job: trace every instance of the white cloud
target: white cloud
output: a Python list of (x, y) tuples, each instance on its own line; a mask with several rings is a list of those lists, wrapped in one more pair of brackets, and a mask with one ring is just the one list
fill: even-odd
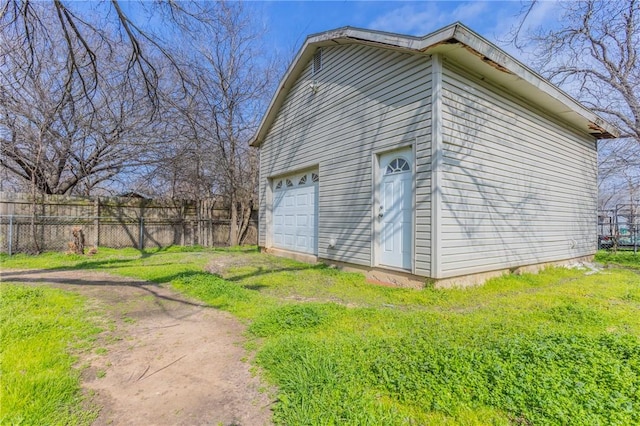
[(421, 35), (427, 34), (449, 24), (460, 21), (473, 28), (475, 24), (482, 23), (486, 17), (485, 13), (489, 8), (489, 3), (485, 1), (475, 1), (471, 2), (426, 2), (406, 4), (396, 8), (376, 18), (370, 23), (369, 28), (404, 34)]
[(525, 30), (531, 30), (541, 26), (545, 26), (551, 24), (555, 24), (561, 16), (561, 3), (558, 1), (542, 1), (536, 3), (536, 4), (528, 15), (524, 27)]
[(530, 65), (534, 62), (536, 58), (532, 48), (526, 45), (526, 35), (539, 28), (551, 27), (555, 26), (561, 21), (563, 8), (560, 1), (539, 1), (527, 16), (520, 30), (519, 35), (518, 42), (524, 44), (524, 48), (520, 49), (515, 46), (510, 41), (513, 35), (512, 33), (520, 24), (525, 9), (519, 8), (510, 10), (506, 9), (500, 10), (500, 14), (493, 28), (485, 33), (486, 37), (492, 40), (509, 54), (519, 59), (524, 63)]
[(434, 16), (438, 12), (431, 2), (419, 6), (413, 5), (404, 5), (376, 18), (369, 26), (373, 29), (404, 34), (423, 35), (435, 30), (441, 26), (438, 22), (434, 22)]
[[(532, 52), (520, 50), (508, 42), (511, 31), (517, 26), (522, 18), (523, 3), (512, 1), (499, 1), (485, 0), (483, 1), (448, 2), (423, 2), (401, 3), (396, 7), (374, 18), (367, 27), (373, 29), (420, 36), (427, 34), (449, 24), (459, 21), (480, 34), (526, 64), (531, 65), (535, 58)], [(523, 35), (539, 27), (548, 27), (557, 25), (562, 16), (562, 0), (538, 1), (527, 17), (521, 33)]]
[(484, 13), (490, 8), (488, 3), (484, 1), (478, 1), (474, 2), (468, 2), (462, 3), (455, 8), (451, 13), (451, 21), (459, 21), (469, 25), (479, 19), (482, 20), (486, 19), (488, 17)]

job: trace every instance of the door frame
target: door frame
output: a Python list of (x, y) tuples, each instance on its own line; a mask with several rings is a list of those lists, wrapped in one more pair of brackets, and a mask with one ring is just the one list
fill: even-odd
[[(371, 223), (372, 221), (371, 265), (375, 267), (403, 272), (415, 273), (416, 243), (415, 239), (416, 221), (416, 213), (415, 209), (416, 205), (416, 144), (408, 144), (400, 147), (396, 146), (390, 149), (374, 152), (372, 155), (372, 200)], [(410, 244), (412, 252), (410, 261), (411, 265), (409, 269), (391, 267), (380, 263), (381, 251), (380, 245), (381, 231), (381, 222), (378, 218), (383, 172), (381, 168), (381, 158), (386, 155), (396, 153), (400, 154), (404, 153), (411, 157), (411, 204), (412, 208), (411, 217), (411, 238), (412, 240)]]

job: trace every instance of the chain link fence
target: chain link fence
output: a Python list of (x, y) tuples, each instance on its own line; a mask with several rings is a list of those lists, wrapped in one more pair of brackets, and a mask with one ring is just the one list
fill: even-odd
[[(139, 249), (165, 247), (173, 245), (201, 245), (210, 247), (219, 246), (226, 246), (228, 242), (230, 221), (222, 219), (188, 219), (184, 220), (176, 219), (116, 218), (110, 217), (0, 215), (0, 251), (10, 255), (18, 252), (31, 253), (46, 251), (64, 251), (69, 250), (74, 239), (72, 233), (76, 227), (82, 230), (86, 247), (98, 246), (116, 248), (132, 247)], [(257, 240), (255, 227), (249, 229), (248, 241)]]
[(618, 204), (612, 209), (598, 211), (598, 249), (624, 250), (633, 250), (636, 254), (640, 246), (640, 205), (634, 204)]

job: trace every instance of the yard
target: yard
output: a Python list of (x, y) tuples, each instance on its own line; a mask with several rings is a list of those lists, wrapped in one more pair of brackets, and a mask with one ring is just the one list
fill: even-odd
[[(640, 422), (640, 257), (629, 253), (598, 253), (599, 262), (618, 264), (601, 270), (553, 268), (536, 275), (507, 276), (491, 280), (481, 287), (462, 290), (407, 290), (367, 284), (360, 274), (346, 273), (320, 265), (309, 265), (258, 253), (253, 249), (217, 250), (174, 248), (148, 251), (102, 249), (93, 258), (50, 253), (34, 257), (22, 255), (1, 258), (3, 268), (38, 269), (62, 268), (95, 270), (162, 283), (169, 283), (174, 289), (234, 315), (248, 326), (246, 346), (269, 382), (277, 387), (273, 419), (278, 424), (636, 424)], [(27, 303), (31, 289), (2, 283), (2, 422), (85, 424), (92, 420), (91, 413), (71, 410), (53, 417), (37, 402), (26, 404), (25, 400), (46, 401), (55, 407), (53, 384), (61, 381), (44, 377), (39, 385), (24, 387), (25, 377), (19, 373), (21, 359), (6, 356), (7, 344), (36, 344), (33, 325), (21, 327), (30, 317), (17, 315), (28, 308), (43, 309)], [(79, 397), (79, 375), (69, 374), (73, 359), (66, 354), (92, 345), (99, 323), (86, 309), (76, 308), (85, 303), (71, 293), (44, 289), (38, 290), (45, 299), (62, 301), (64, 315), (52, 312), (48, 319), (65, 322), (62, 328), (72, 336), (46, 336), (47, 341), (77, 342), (72, 348), (56, 347), (64, 360), (60, 367), (70, 379), (59, 397), (63, 406), (73, 407)]]

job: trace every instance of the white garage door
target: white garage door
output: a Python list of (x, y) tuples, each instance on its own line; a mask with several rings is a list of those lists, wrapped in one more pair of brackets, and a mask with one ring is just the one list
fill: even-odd
[(273, 225), (273, 247), (311, 254), (317, 254), (317, 212), (318, 172), (308, 172), (280, 178), (274, 180)]

